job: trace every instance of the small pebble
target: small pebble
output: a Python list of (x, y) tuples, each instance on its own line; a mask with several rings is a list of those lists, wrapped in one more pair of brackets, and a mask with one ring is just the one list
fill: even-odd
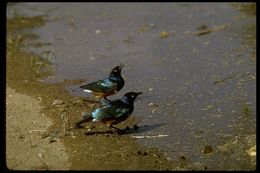
[(145, 155), (149, 155), (148, 154), (145, 150), (143, 154), (145, 157)]
[(154, 23), (150, 23), (149, 26), (149, 27), (153, 27), (151, 28), (155, 27), (155, 24)]
[(60, 108), (59, 110), (60, 112), (64, 112), (67, 111), (63, 108)]
[(140, 156), (141, 152), (139, 149), (137, 152)]
[(96, 58), (92, 56), (90, 58), (91, 60), (95, 60)]
[(152, 106), (155, 104), (153, 103), (152, 102), (147, 105)]
[(247, 154), (250, 156), (256, 156), (256, 145), (252, 146), (249, 150), (246, 150)]
[(45, 132), (41, 135), (41, 139), (43, 139), (49, 137), (50, 135), (51, 134)]
[(54, 105), (60, 105), (64, 103), (62, 100), (53, 100), (55, 101), (51, 104)]
[(43, 158), (43, 155), (44, 154), (40, 153), (37, 155), (41, 158)]
[(57, 142), (57, 140), (52, 138), (51, 138), (49, 142), (50, 143)]
[(208, 155), (206, 154), (211, 154), (213, 151), (213, 149), (211, 145), (207, 145), (203, 147), (205, 148), (203, 149), (202, 153)]
[(139, 150), (137, 151), (138, 155), (143, 155), (144, 156), (148, 155), (148, 152), (145, 151), (143, 152)]
[(19, 139), (23, 139), (24, 137), (25, 136), (21, 135), (20, 134)]
[(160, 38), (165, 38), (169, 36), (169, 33), (165, 31), (161, 31), (163, 32), (160, 32), (159, 36), (160, 34)]
[(184, 156), (180, 156), (180, 158), (179, 156), (180, 160), (186, 160), (188, 159)]

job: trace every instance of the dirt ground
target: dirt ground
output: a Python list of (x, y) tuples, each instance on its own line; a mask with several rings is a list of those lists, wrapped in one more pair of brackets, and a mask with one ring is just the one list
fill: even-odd
[(8, 87), (7, 90), (6, 105), (7, 103), (6, 121), (7, 127), (6, 140), (6, 144), (7, 168), (17, 170), (43, 169), (68, 169), (70, 165), (67, 153), (65, 151), (65, 147), (60, 140), (50, 144), (47, 138), (42, 138), (43, 135), (52, 123), (51, 119), (40, 113), (41, 107), (41, 102), (34, 98), (15, 92), (15, 90)]
[(93, 130), (85, 129), (72, 129), (64, 130), (63, 128), (59, 129), (54, 125), (53, 120), (42, 113), (43, 102), (38, 99), (18, 93), (15, 90), (7, 87), (7, 117), (6, 122), (7, 126), (6, 143), (7, 148), (6, 155), (7, 167), (12, 170), (66, 170), (70, 169), (77, 170), (104, 170), (147, 169), (170, 169), (175, 165), (170, 163), (161, 152), (156, 149), (149, 149), (139, 146), (135, 143), (134, 139), (127, 135), (119, 135), (106, 128), (101, 125), (90, 125)]

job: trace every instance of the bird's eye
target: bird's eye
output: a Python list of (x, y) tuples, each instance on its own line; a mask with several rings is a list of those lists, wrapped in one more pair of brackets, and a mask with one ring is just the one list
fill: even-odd
[(132, 95), (130, 96), (133, 98), (136, 96)]
[(117, 69), (115, 69), (114, 72), (117, 72)]

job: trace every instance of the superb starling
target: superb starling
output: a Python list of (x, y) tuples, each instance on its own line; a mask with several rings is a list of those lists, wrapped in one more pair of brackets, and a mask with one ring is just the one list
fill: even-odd
[(109, 127), (115, 128), (116, 129), (120, 131), (123, 131), (113, 126), (125, 120), (130, 116), (134, 109), (134, 100), (135, 100), (137, 96), (141, 94), (141, 92), (127, 92), (121, 99), (112, 101), (106, 105), (99, 108), (97, 108), (93, 111), (84, 115), (82, 120), (76, 123), (77, 128), (82, 128), (81, 124), (86, 122), (93, 121), (99, 121), (105, 124)]
[(125, 82), (122, 76), (121, 75), (121, 70), (124, 65), (125, 64), (121, 64), (112, 69), (108, 78), (94, 82), (90, 83), (89, 84), (80, 86), (83, 90), (83, 91), (88, 92), (94, 94), (96, 98), (103, 98), (108, 101), (109, 101), (106, 97), (114, 94), (119, 91), (123, 88)]

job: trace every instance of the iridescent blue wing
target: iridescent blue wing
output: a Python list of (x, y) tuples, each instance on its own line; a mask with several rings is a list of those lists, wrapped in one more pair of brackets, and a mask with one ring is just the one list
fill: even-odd
[(103, 93), (115, 91), (113, 90), (115, 89), (117, 85), (118, 84), (114, 83), (108, 79), (103, 79), (105, 80), (98, 80), (100, 81), (90, 83), (86, 85), (81, 86), (79, 87), (83, 89), (84, 90), (89, 90), (95, 92), (99, 92)]
[(98, 108), (94, 111), (92, 113), (92, 117), (95, 119), (100, 121), (106, 119), (116, 119), (127, 114), (129, 114), (128, 113), (130, 109), (127, 105), (122, 103), (123, 102), (118, 101), (114, 101), (113, 103), (107, 105), (100, 108)]

